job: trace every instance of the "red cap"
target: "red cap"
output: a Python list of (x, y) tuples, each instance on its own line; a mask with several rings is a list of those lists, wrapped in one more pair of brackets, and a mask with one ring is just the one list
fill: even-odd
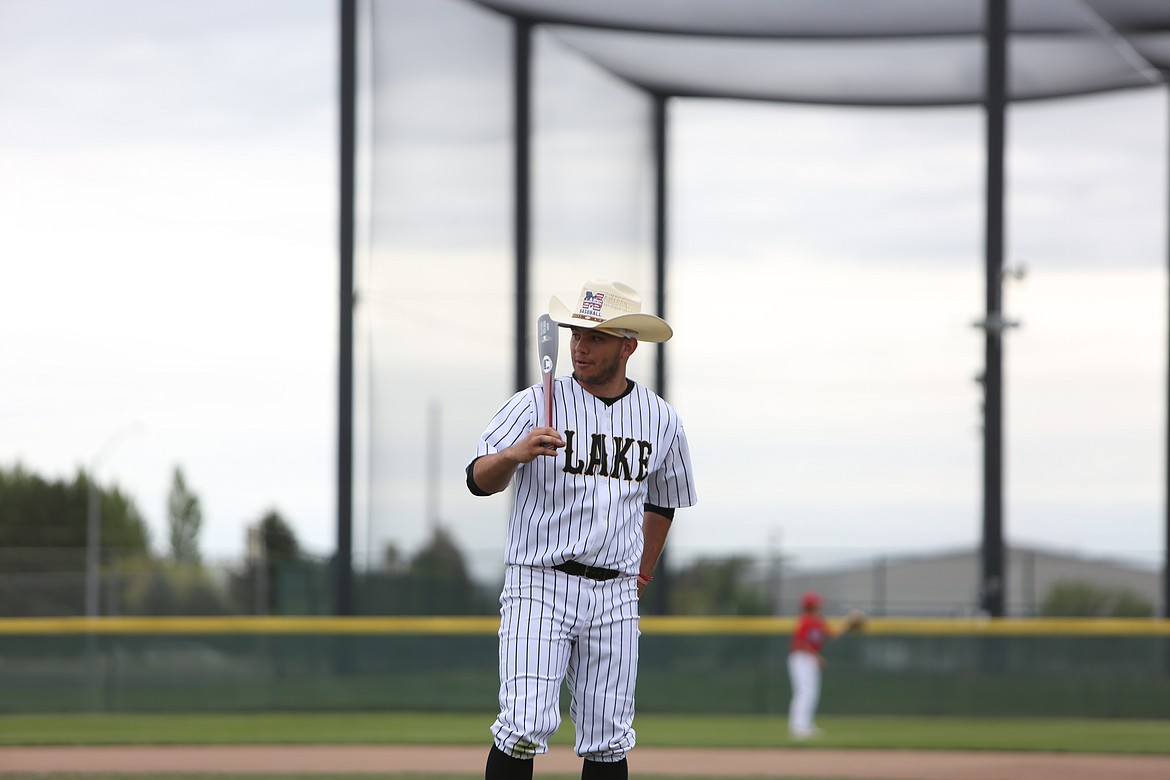
[(801, 605), (803, 609), (820, 606), (822, 601), (821, 597), (816, 591), (807, 591), (801, 598)]

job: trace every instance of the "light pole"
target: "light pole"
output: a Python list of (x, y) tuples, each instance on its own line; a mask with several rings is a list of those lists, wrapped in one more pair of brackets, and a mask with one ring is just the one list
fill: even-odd
[(101, 521), (100, 493), (97, 485), (96, 472), (104, 457), (108, 456), (116, 444), (132, 433), (139, 431), (144, 426), (138, 421), (133, 421), (123, 425), (112, 433), (91, 459), (87, 480), (88, 486), (86, 556), (85, 615), (89, 618), (97, 617), (100, 610), (100, 567)]

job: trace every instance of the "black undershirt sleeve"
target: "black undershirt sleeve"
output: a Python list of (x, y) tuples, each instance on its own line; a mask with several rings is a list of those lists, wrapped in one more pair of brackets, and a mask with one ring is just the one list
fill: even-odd
[(487, 496), (491, 494), (481, 489), (474, 481), (473, 473), (475, 462), (480, 458), (476, 457), (471, 463), (469, 463), (466, 469), (466, 483), (469, 490), (473, 495), (482, 496)]
[(666, 517), (668, 520), (673, 521), (675, 512), (675, 508), (666, 508), (653, 505), (647, 503), (644, 505), (644, 509)]

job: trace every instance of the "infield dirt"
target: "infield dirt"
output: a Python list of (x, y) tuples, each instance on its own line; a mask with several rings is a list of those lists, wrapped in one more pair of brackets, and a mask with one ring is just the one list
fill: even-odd
[[(746, 749), (730, 750), (639, 748), (630, 754), (631, 775), (844, 778), (900, 780), (1096, 780), (1163, 780), (1170, 777), (1170, 756), (928, 751), (898, 751), (798, 749)], [(167, 773), (346, 774), (356, 775), (401, 772), (482, 774), (487, 748), (476, 746), (301, 746), (104, 746), (0, 748), (0, 776), (7, 773), (101, 773), (126, 775)], [(555, 748), (536, 759), (535, 774), (578, 775), (581, 761), (567, 748)]]

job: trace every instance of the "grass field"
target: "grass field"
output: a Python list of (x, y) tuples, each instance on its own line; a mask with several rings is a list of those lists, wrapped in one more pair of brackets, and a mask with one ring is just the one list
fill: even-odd
[[(739, 748), (794, 747), (936, 750), (1008, 750), (1101, 753), (1170, 754), (1170, 721), (1137, 720), (889, 717), (821, 717), (825, 736), (813, 742), (793, 742), (786, 736), (786, 719), (776, 716), (716, 715), (699, 716), (647, 714), (636, 720), (639, 745), (654, 747), (725, 747)], [(460, 713), (294, 713), (286, 714), (188, 714), (0, 715), (0, 746), (164, 744), (488, 744), (491, 716)], [(573, 728), (566, 721), (553, 739), (553, 744), (571, 745)]]

